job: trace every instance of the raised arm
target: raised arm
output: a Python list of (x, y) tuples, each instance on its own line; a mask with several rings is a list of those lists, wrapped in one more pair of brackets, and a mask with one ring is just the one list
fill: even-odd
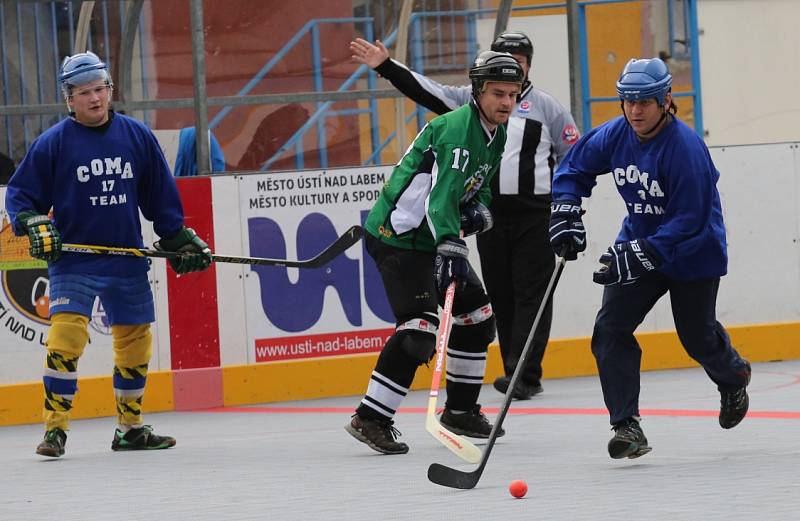
[(379, 39), (373, 44), (358, 37), (350, 43), (350, 49), (353, 61), (369, 66), (386, 79), (403, 94), (410, 99), (437, 114), (444, 114), (469, 102), (471, 89), (469, 86), (455, 86), (443, 85), (409, 69), (403, 64), (390, 58), (389, 52)]
[(361, 38), (357, 38), (350, 42), (350, 50), (352, 54), (352, 60), (358, 63), (366, 65), (373, 69), (377, 68), (380, 64), (390, 58), (389, 51), (380, 40), (376, 40), (374, 45)]

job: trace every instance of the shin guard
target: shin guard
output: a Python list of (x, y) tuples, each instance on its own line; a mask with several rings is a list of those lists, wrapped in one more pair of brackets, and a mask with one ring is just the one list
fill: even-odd
[(435, 339), (438, 317), (423, 315), (424, 318), (416, 318), (405, 321), (398, 325), (394, 334), (390, 337), (382, 350), (370, 380), (367, 392), (357, 410), (358, 415), (365, 419), (391, 419), (407, 394), (418, 366), (429, 361), (435, 349)]
[(457, 411), (470, 411), (477, 402), (485, 372), (488, 345), (494, 339), (495, 331), (495, 319), (490, 306), (487, 305), (473, 312), (453, 317), (453, 325), (447, 349), (446, 370), (447, 399), (446, 408)]
[(142, 403), (149, 362), (152, 351), (152, 337), (149, 323), (139, 325), (113, 325), (112, 330), (115, 365), (113, 375), (113, 381), (118, 419), (120, 425), (139, 427), (143, 425), (142, 412)]
[(78, 359), (82, 354), (88, 339), (88, 317), (71, 313), (56, 313), (52, 318), (46, 342), (47, 352), (43, 380), (45, 394), (43, 416), (46, 431), (57, 427), (65, 431), (68, 427), (71, 408), (74, 397), (77, 391), (77, 371)]

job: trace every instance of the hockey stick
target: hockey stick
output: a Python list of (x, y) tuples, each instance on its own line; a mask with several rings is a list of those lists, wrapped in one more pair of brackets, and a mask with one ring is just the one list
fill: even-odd
[(547, 287), (541, 304), (538, 310), (524, 348), (522, 352), (506, 392), (505, 397), (489, 437), (478, 467), (473, 472), (465, 472), (436, 463), (430, 465), (428, 471), (428, 478), (431, 482), (448, 487), (462, 489), (473, 489), (480, 479), (497, 438), (498, 434), (511, 403), (516, 383), (521, 373), (533, 340), (534, 335), (549, 299), (557, 283), (566, 261), (563, 257), (557, 257), (556, 267)]
[[(232, 256), (213, 254), (211, 259), (215, 262), (284, 267), (309, 268), (318, 268), (328, 263), (360, 240), (363, 234), (363, 230), (359, 225), (354, 225), (316, 256), (305, 260), (292, 260), (250, 257)], [(152, 257), (169, 259), (179, 257), (182, 253), (147, 249), (118, 247), (64, 243), (61, 248), (63, 252), (145, 257)]]
[(456, 282), (454, 281), (447, 287), (443, 308), (442, 319), (437, 332), (436, 347), (436, 357), (428, 403), (425, 426), (427, 431), (438, 441), (462, 459), (470, 463), (477, 463), (482, 455), (480, 449), (467, 440), (445, 428), (436, 417), (436, 408), (442, 374), (444, 358), (452, 323), (452, 308), (454, 299)]

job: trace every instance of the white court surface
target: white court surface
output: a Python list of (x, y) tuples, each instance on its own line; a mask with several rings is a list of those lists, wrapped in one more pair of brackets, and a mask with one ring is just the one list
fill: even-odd
[[(426, 480), (427, 466), (434, 461), (468, 471), (472, 469), (435, 441), (424, 429), (425, 392), (412, 392), (395, 420), (411, 450), (407, 455), (382, 456), (352, 438), (342, 429), (360, 397), (273, 404), (221, 411), (151, 414), (145, 418), (160, 433), (173, 435), (179, 440), (174, 450), (116, 453), (109, 450), (115, 422), (112, 418), (75, 421), (70, 429), (66, 455), (59, 459), (44, 459), (33, 452), (43, 433), (39, 425), (0, 428), (0, 520), (58, 519), (63, 520), (152, 519), (221, 520), (598, 520), (615, 519), (672, 520), (799, 519), (800, 502), (796, 479), (800, 465), (800, 361), (755, 364), (750, 388), (751, 413), (735, 430), (723, 431), (716, 421), (720, 395), (701, 369), (650, 372), (642, 374), (642, 426), (654, 451), (637, 460), (610, 460), (605, 447), (611, 434), (596, 377), (544, 381), (545, 393), (527, 402), (514, 402), (504, 425), (509, 433), (498, 441), (477, 488), (465, 491), (443, 488)], [(503, 397), (487, 385), (480, 400), (493, 416)], [(525, 499), (513, 499), (506, 488), (513, 479), (525, 479), (530, 487)]]

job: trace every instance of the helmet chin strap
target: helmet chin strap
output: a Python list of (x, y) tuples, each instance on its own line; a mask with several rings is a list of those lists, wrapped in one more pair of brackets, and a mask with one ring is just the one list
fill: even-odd
[(489, 119), (488, 117), (482, 108), (477, 96), (473, 93), (473, 99), (478, 109), (481, 116), (486, 124), (491, 124)]
[(520, 93), (517, 96), (515, 101), (520, 102), (522, 98), (524, 93), (531, 84), (531, 82), (526, 78), (521, 87)]
[(523, 83), (522, 83), (520, 92), (517, 96), (517, 101), (518, 103), (521, 99), (523, 94), (528, 88), (532, 83), (529, 78), (529, 74), (526, 74)]
[[(649, 135), (657, 128), (661, 125), (668, 115), (668, 109), (665, 103), (662, 107), (663, 107), (663, 111), (659, 119), (650, 129), (645, 132), (640, 134), (636, 133), (641, 137), (645, 137)], [(621, 106), (623, 113), (623, 115), (630, 126), (630, 121), (628, 120), (627, 115), (624, 110), (624, 103), (621, 102)]]
[(642, 135), (646, 136), (653, 132), (655, 129), (659, 127), (666, 118), (668, 114), (668, 109), (667, 111), (666, 106), (663, 107), (665, 107), (659, 120), (646, 132)]

